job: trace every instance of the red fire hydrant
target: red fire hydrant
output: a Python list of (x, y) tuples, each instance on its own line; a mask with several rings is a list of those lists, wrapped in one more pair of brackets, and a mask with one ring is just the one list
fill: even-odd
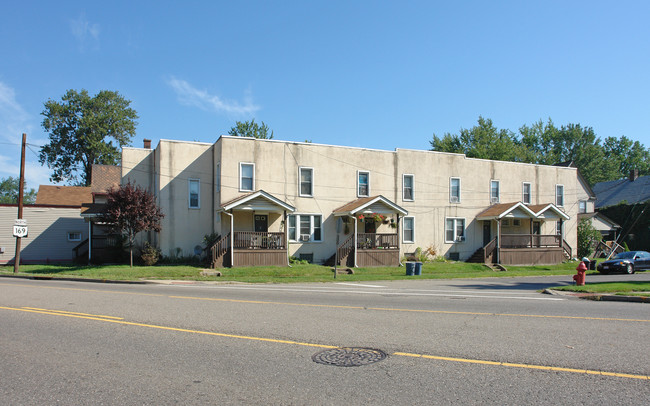
[(576, 269), (577, 270), (577, 274), (573, 276), (573, 280), (574, 280), (577, 286), (584, 286), (585, 284), (585, 273), (587, 269), (587, 267), (583, 260), (581, 261)]

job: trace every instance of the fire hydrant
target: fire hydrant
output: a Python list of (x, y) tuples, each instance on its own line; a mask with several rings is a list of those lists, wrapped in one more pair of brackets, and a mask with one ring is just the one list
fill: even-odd
[(585, 284), (585, 273), (587, 269), (587, 267), (584, 261), (581, 261), (576, 269), (577, 270), (577, 274), (573, 276), (573, 280), (574, 280), (577, 286), (584, 286)]

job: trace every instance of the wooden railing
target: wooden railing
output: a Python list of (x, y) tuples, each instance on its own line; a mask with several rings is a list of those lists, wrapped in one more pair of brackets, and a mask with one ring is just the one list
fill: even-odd
[(357, 247), (360, 249), (376, 249), (380, 248), (387, 249), (398, 249), (398, 234), (389, 234), (367, 233), (359, 233), (357, 240)]
[(341, 244), (337, 247), (337, 253), (339, 261), (344, 258), (345, 258), (351, 253), (354, 248), (354, 234), (352, 234)]
[(228, 234), (215, 243), (210, 249), (212, 259), (211, 264), (212, 268), (215, 268), (218, 260), (227, 253), (230, 245), (230, 234)]
[(500, 246), (502, 248), (531, 248), (554, 247), (562, 247), (562, 240), (560, 235), (523, 234), (502, 234)]
[(86, 239), (72, 249), (72, 250), (74, 254), (73, 258), (78, 258), (82, 255), (87, 254), (88, 250), (88, 239)]
[(237, 249), (286, 249), (286, 243), (285, 234), (281, 232), (259, 232), (237, 231), (234, 234), (234, 248)]
[(570, 245), (565, 241), (567, 240), (562, 240), (562, 247), (564, 251), (568, 256), (570, 259), (572, 255), (572, 249)]
[(108, 234), (106, 235), (99, 235), (93, 236), (92, 240), (92, 244), (91, 249), (97, 249), (112, 248), (119, 247), (121, 243), (121, 236), (118, 234)]
[(497, 246), (497, 237), (496, 237), (488, 243), (484, 248), (484, 263), (487, 263), (489, 258), (490, 258), (492, 263), (496, 259), (492, 256), (496, 254), (495, 253)]

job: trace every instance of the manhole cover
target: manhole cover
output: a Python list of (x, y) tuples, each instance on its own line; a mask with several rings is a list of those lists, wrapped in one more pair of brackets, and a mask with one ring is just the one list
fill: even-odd
[(381, 350), (368, 348), (336, 348), (322, 351), (313, 355), (312, 360), (317, 363), (336, 366), (345, 367), (362, 366), (381, 361), (387, 357), (387, 354)]

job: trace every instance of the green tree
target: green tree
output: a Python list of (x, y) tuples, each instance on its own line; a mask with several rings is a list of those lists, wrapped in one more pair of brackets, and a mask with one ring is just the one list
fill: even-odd
[(228, 134), (232, 136), (248, 137), (260, 139), (273, 139), (273, 131), (262, 121), (261, 125), (257, 124), (254, 119), (252, 120), (243, 122), (237, 121), (234, 127), (229, 130)]
[(66, 182), (79, 185), (90, 185), (93, 164), (104, 164), (113, 165), (119, 163), (121, 147), (129, 145), (134, 135), (138, 117), (135, 110), (129, 107), (131, 102), (115, 91), (102, 90), (96, 95), (91, 97), (85, 89), (79, 92), (69, 89), (60, 101), (48, 100), (44, 105), (42, 126), (49, 134), (49, 143), (41, 148), (39, 161), (53, 170), (50, 180), (54, 182)]
[(608, 167), (610, 174), (610, 180), (627, 177), (632, 169), (638, 169), (641, 175), (646, 175), (650, 174), (650, 151), (637, 141), (633, 141), (623, 135), (621, 138), (609, 137), (605, 138), (603, 145), (604, 154), (608, 159)]
[[(0, 203), (7, 204), (17, 204), (19, 195), (19, 178), (9, 177), (0, 179)], [(24, 185), (23, 198), (23, 204), (33, 204), (36, 199), (36, 192), (33, 188), (28, 191), (25, 181)]]
[(121, 232), (127, 239), (127, 243), (130, 249), (130, 265), (133, 266), (133, 248), (137, 233), (144, 231), (161, 231), (160, 221), (165, 217), (160, 208), (156, 205), (154, 196), (143, 188), (127, 183), (109, 191), (107, 198), (106, 208), (102, 220)]
[(577, 229), (578, 244), (577, 251), (578, 257), (582, 258), (591, 255), (596, 245), (602, 238), (601, 233), (593, 227), (589, 219), (584, 218), (579, 221)]

